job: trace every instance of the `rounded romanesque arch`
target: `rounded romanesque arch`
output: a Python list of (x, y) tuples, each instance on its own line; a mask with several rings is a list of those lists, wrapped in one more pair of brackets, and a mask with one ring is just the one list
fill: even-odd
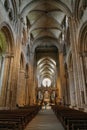
[(0, 55), (0, 84), (1, 92), (0, 97), (1, 95), (1, 100), (0, 104), (1, 103), (0, 105), (5, 107), (9, 107), (10, 103), (11, 105), (12, 88), (11, 84), (12, 76), (11, 77), (12, 72), (14, 53), (14, 45), (15, 45), (14, 41), (14, 37), (12, 31), (10, 27), (7, 23), (6, 24), (5, 22), (1, 24), (0, 27), (0, 48), (1, 46), (0, 50), (1, 48)]
[(10, 26), (5, 22), (4, 22), (0, 24), (0, 31), (4, 33), (2, 34), (4, 34), (6, 39), (8, 52), (10, 52), (14, 53), (14, 48), (15, 44), (14, 35), (12, 30)]

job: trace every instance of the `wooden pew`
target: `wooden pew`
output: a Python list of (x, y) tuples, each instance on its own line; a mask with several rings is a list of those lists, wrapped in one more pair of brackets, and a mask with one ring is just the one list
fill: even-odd
[(7, 129), (14, 130), (22, 130), (22, 128), (18, 127), (18, 125), (14, 122), (10, 121), (12, 122), (6, 122), (2, 121), (4, 122), (0, 122), (0, 130), (9, 130)]
[(87, 130), (87, 124), (72, 124), (72, 126), (71, 130)]
[(82, 126), (87, 124), (87, 120), (79, 120), (81, 119), (77, 120), (73, 119), (75, 120), (68, 120), (67, 123), (67, 130), (74, 130), (74, 128), (75, 126), (73, 125), (78, 125), (76, 126), (81, 125)]
[(31, 121), (33, 117), (37, 114), (40, 109), (40, 106), (33, 106), (31, 107), (23, 108), (12, 110), (0, 110), (0, 129), (2, 130), (3, 129), (7, 129), (5, 128), (9, 129), (8, 128), (11, 130), (24, 130), (24, 129), (29, 121)]
[(86, 127), (87, 121), (87, 113), (80, 111), (65, 107), (61, 106), (52, 106), (53, 110), (58, 118), (59, 118), (61, 122), (66, 130), (75, 130), (79, 129), (78, 130), (83, 128), (81, 127), (85, 128), (83, 130), (85, 129), (86, 130), (87, 130), (87, 125)]

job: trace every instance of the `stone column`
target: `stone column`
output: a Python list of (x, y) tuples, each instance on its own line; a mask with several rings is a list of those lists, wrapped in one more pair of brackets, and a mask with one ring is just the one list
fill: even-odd
[(29, 105), (29, 75), (25, 75), (25, 105)]
[(73, 74), (73, 70), (72, 69), (68, 69), (69, 81), (70, 94), (70, 98), (71, 106), (72, 107), (76, 105), (75, 92), (74, 79)]
[(76, 43), (77, 42), (76, 39), (76, 31), (77, 27), (76, 26), (75, 19), (74, 18), (70, 18), (69, 21), (70, 35), (70, 39), (72, 51), (72, 57), (73, 63), (73, 67), (74, 81), (75, 88), (76, 98), (76, 105), (78, 109), (81, 105), (81, 98), (79, 85), (78, 76), (78, 70), (77, 57)]
[[(83, 55), (80, 55), (80, 63), (81, 67), (80, 71), (81, 75), (81, 81), (82, 91), (84, 91), (84, 96), (85, 104), (87, 104), (87, 90), (85, 82), (84, 72), (83, 59)], [(83, 101), (82, 104), (83, 106)]]
[(34, 72), (34, 80), (33, 93), (33, 103), (36, 104), (36, 83), (35, 74), (35, 70)]
[(12, 75), (11, 77), (12, 71), (13, 57), (13, 53), (12, 55), (9, 53), (5, 55), (7, 56), (4, 57), (4, 62), (3, 75), (2, 83), (1, 94), (1, 101), (0, 105), (3, 107), (8, 107), (9, 108), (10, 107), (11, 95), (11, 83)]
[(64, 75), (65, 75), (64, 68), (64, 64), (63, 53), (61, 52), (59, 52), (59, 69), (60, 79), (61, 87), (60, 91), (61, 95), (61, 103), (62, 101), (64, 105), (67, 99), (65, 98), (67, 98), (66, 95), (66, 83)]
[(11, 107), (11, 103), (12, 93), (12, 87), (11, 89), (12, 85), (11, 87), (12, 77), (12, 71), (13, 67), (12, 69), (13, 65), (13, 57), (14, 59), (13, 55), (9, 55), (6, 57), (10, 59), (7, 60), (9, 60), (9, 64), (8, 62), (9, 67), (8, 70), (9, 68), (8, 72), (9, 70), (8, 75), (9, 73), (8, 78), (7, 86), (6, 95), (6, 107), (10, 108)]
[(1, 68), (0, 73), (0, 108), (2, 105), (2, 87), (4, 75), (4, 70), (5, 62), (5, 58), (3, 56), (3, 60), (1, 64), (2, 64), (0, 70)]
[(76, 54), (76, 58), (77, 66), (77, 70), (78, 76), (77, 74), (78, 78), (79, 89), (79, 93), (80, 99), (79, 97), (80, 103), (79, 108), (84, 108), (84, 107), (87, 103), (87, 101), (86, 90), (87, 92), (86, 87), (84, 74), (84, 70), (83, 59), (84, 56), (79, 54), (78, 50), (78, 46), (76, 46), (76, 51), (77, 49)]
[(62, 97), (62, 90), (60, 80), (59, 70), (58, 72), (57, 83), (57, 101), (55, 102), (60, 103), (61, 103)]
[(34, 86), (34, 54), (32, 53), (30, 53), (30, 57), (29, 70), (29, 92), (30, 104), (31, 106), (34, 102), (34, 90), (33, 92)]
[(1, 84), (0, 88), (1, 92), (0, 90), (0, 107), (4, 107), (5, 105), (5, 95), (4, 97), (6, 88), (5, 86), (7, 85), (5, 85), (6, 73), (7, 68), (4, 66), (6, 66), (6, 62), (5, 57), (3, 57), (3, 61), (2, 72), (1, 71), (2, 75), (1, 73), (2, 76), (0, 77), (1, 79), (0, 86)]
[(1, 95), (1, 105), (2, 107), (6, 107), (6, 101), (7, 95), (8, 83), (7, 84), (8, 80), (8, 75), (9, 77), (8, 73), (8, 69), (9, 67), (8, 60), (9, 62), (8, 58), (5, 57), (4, 60), (4, 70), (3, 74), (4, 72), (2, 84)]
[(17, 97), (17, 102), (19, 106), (24, 106), (25, 104), (25, 70), (23, 68), (21, 71), (20, 69), (19, 76), (18, 84)]
[(38, 81), (36, 77), (35, 89), (35, 94), (36, 100), (35, 98), (36, 101), (36, 105), (38, 102), (38, 89), (37, 91), (38, 85)]
[[(13, 110), (16, 106), (17, 102), (17, 96), (18, 82), (19, 78), (20, 64), (20, 58), (21, 50), (20, 41), (17, 41), (17, 43), (15, 47), (14, 48), (15, 53), (14, 54), (14, 60), (13, 65), (12, 76), (12, 80), (11, 84), (12, 88), (12, 94), (11, 103), (11, 107)], [(20, 39), (20, 38), (19, 37), (19, 39)]]

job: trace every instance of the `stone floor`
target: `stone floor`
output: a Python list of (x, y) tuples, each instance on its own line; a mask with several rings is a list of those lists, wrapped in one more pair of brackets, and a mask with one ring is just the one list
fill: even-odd
[(64, 130), (64, 129), (60, 122), (56, 117), (52, 110), (53, 109), (45, 109), (47, 110), (43, 109), (42, 109), (34, 119), (29, 123), (25, 129), (26, 130)]

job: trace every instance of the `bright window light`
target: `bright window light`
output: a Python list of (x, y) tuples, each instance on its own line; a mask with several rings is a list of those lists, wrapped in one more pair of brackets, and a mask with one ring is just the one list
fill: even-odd
[(42, 84), (45, 88), (46, 86), (49, 87), (51, 86), (51, 80), (48, 78), (44, 78), (42, 82)]

